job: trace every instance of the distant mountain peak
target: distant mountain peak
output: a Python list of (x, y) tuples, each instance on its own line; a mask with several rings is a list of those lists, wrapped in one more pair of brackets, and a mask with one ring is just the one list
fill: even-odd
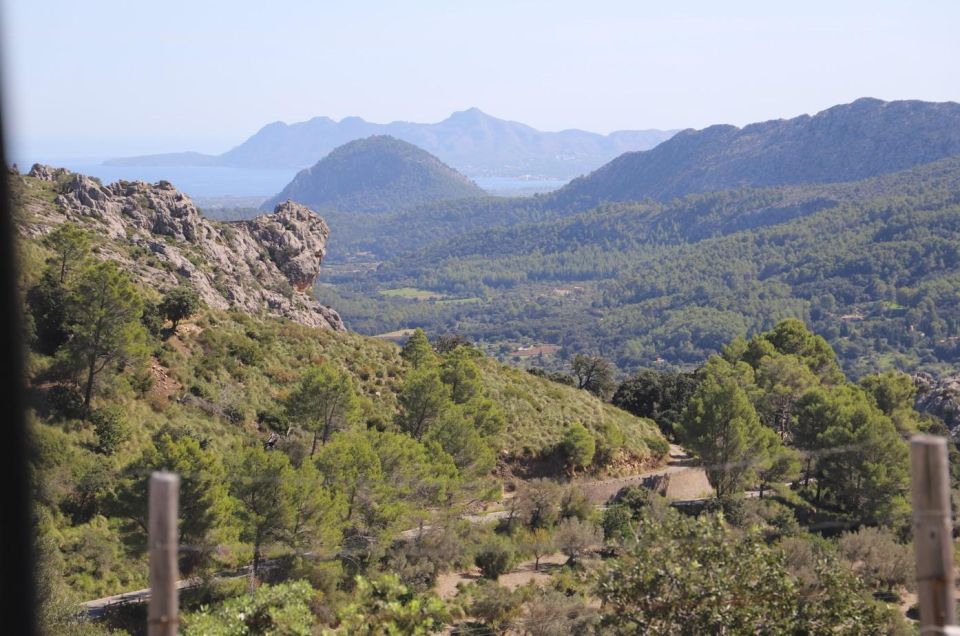
[(513, 123), (490, 115), (482, 111), (478, 107), (473, 107), (463, 110), (454, 112), (439, 125), (453, 123), (460, 125), (473, 125), (482, 124), (488, 122), (496, 122)]
[(354, 140), (336, 148), (313, 166), (302, 171), (277, 195), (262, 206), (267, 210), (279, 202), (289, 199), (319, 210), (338, 210), (356, 212), (368, 212), (401, 210), (439, 201), (480, 197), (486, 193), (471, 181), (423, 149), (389, 135), (376, 135)]
[(447, 118), (450, 119), (452, 118), (481, 117), (493, 118), (492, 117), (477, 107), (472, 107), (459, 111), (455, 111)]

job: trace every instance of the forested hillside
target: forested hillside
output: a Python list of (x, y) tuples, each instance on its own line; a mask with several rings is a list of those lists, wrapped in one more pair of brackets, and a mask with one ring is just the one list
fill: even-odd
[[(517, 227), (477, 231), (383, 263), (370, 274), (347, 273), (323, 278), (334, 285), (318, 288), (319, 297), (340, 308), (352, 329), (371, 334), (419, 324), (437, 331), (457, 332), (497, 349), (501, 343), (532, 341), (561, 345), (566, 352), (601, 352), (625, 369), (649, 365), (660, 359), (672, 364), (696, 364), (731, 338), (767, 328), (786, 316), (807, 320), (835, 346), (846, 370), (855, 374), (882, 368), (940, 368), (957, 362), (960, 319), (955, 291), (960, 275), (957, 247), (960, 235), (960, 160), (949, 159), (902, 172), (855, 183), (732, 191), (687, 197), (672, 203), (607, 206), (579, 215)], [(394, 295), (389, 289), (426, 289), (440, 299), (422, 300)]]
[(960, 154), (960, 104), (913, 101), (886, 102), (865, 97), (849, 104), (835, 106), (816, 114), (751, 124), (743, 128), (721, 124), (697, 131), (685, 130), (652, 150), (624, 154), (590, 174), (577, 179), (550, 197), (552, 206), (562, 208), (592, 206), (602, 202), (654, 200), (665, 201), (685, 195), (746, 187), (843, 182), (865, 179)]
[(580, 177), (558, 191), (527, 198), (482, 198), (385, 209), (373, 224), (348, 213), (327, 218), (338, 238), (330, 254), (334, 260), (349, 260), (361, 254), (378, 259), (389, 259), (474, 230), (486, 230), (560, 218), (589, 211), (611, 203), (657, 202), (670, 206), (672, 200), (695, 194), (775, 186), (833, 184), (865, 180), (960, 155), (960, 104), (911, 101), (891, 102), (861, 98), (854, 103), (836, 106), (812, 116), (756, 123), (745, 127), (715, 126), (700, 131), (686, 130), (651, 150), (624, 154), (590, 174)]
[[(924, 376), (922, 395), (904, 369), (943, 374), (960, 356), (960, 158), (947, 159), (856, 182), (728, 190), (658, 202), (606, 204), (584, 212), (550, 207), (547, 196), (523, 202), (488, 197), (367, 214), (368, 237), (347, 233), (351, 258), (322, 266), (332, 231), (316, 213), (291, 202), (250, 220), (227, 223), (205, 220), (190, 200), (166, 182), (108, 184), (43, 165), (13, 179), (25, 330), (43, 627), (48, 633), (101, 634), (143, 626), (143, 606), (109, 607), (93, 621), (77, 603), (146, 585), (145, 478), (157, 468), (181, 474), (180, 559), (184, 633), (636, 633), (707, 633), (721, 625), (732, 633), (910, 633), (897, 604), (912, 604), (906, 437), (916, 432), (950, 433), (953, 386)], [(364, 241), (395, 257), (378, 263), (361, 253)], [(334, 226), (362, 215), (346, 210), (333, 215)], [(383, 182), (385, 197), (408, 193)], [(396, 223), (407, 225), (388, 241), (382, 238)], [(510, 369), (491, 354), (529, 368)]]
[[(749, 339), (733, 337), (695, 373), (641, 373), (617, 385), (615, 370), (601, 357), (580, 355), (550, 373), (506, 368), (460, 337), (413, 331), (398, 345), (277, 315), (266, 294), (253, 306), (212, 307), (208, 301), (271, 290), (244, 277), (249, 268), (293, 281), (284, 297), (295, 307), (324, 250), (301, 231), (319, 223), (307, 210), (281, 210), (271, 219), (223, 225), (197, 219), (188, 200), (165, 185), (86, 183), (81, 176), (38, 168), (15, 181), (26, 332), (35, 511), (43, 628), (57, 634), (137, 633), (144, 623), (143, 605), (111, 606), (92, 621), (78, 603), (146, 585), (145, 484), (150, 471), (165, 468), (181, 475), (180, 572), (191, 581), (182, 592), (182, 631), (191, 634), (494, 632), (546, 630), (627, 633), (638, 623), (649, 633), (673, 633), (680, 624), (699, 634), (722, 622), (733, 631), (908, 633), (895, 604), (910, 587), (905, 436), (917, 431), (946, 432), (943, 421), (913, 411), (914, 387), (908, 375), (889, 373), (847, 381), (828, 342), (791, 319)], [(676, 252), (706, 272), (732, 254), (723, 241), (761, 240), (804, 256), (818, 216), (837, 211), (826, 235), (846, 241), (844, 256), (857, 255), (851, 219), (885, 241), (906, 235), (932, 250), (933, 266), (920, 257), (904, 275), (920, 286), (931, 271), (952, 268), (953, 166), (943, 163), (908, 179), (923, 186), (898, 199), (884, 195), (900, 178), (809, 193), (799, 190), (746, 191), (685, 200), (680, 206), (611, 208), (594, 213), (611, 225), (593, 225), (603, 252), (652, 269), (653, 256), (694, 248), (718, 261), (698, 265), (690, 253)], [(487, 256), (469, 240), (448, 249), (452, 259), (486, 258), (502, 276), (522, 261), (517, 249), (583, 251), (566, 231), (589, 216), (523, 229)], [(277, 246), (244, 261), (225, 260), (241, 278), (209, 278), (221, 242), (254, 240), (262, 232)], [(749, 233), (724, 223), (757, 206), (793, 220)], [(662, 493), (678, 470), (704, 483), (675, 504), (697, 516), (683, 516)], [(678, 213), (706, 219), (703, 239), (670, 230), (664, 219)], [(824, 238), (818, 253), (831, 262), (841, 254)], [(321, 251), (296, 252), (287, 231)], [(694, 560), (717, 575), (707, 581), (686, 566)], [(665, 565), (677, 570), (676, 582), (667, 584), (655, 572)], [(454, 266), (436, 261), (437, 274), (448, 277)], [(657, 241), (642, 261), (646, 234)], [(298, 225), (277, 226), (295, 211)], [(137, 249), (141, 242), (157, 250), (154, 257)], [(852, 191), (879, 197), (858, 202)]]
[[(26, 175), (13, 180), (19, 208), (21, 283), (26, 319), (37, 533), (42, 559), (43, 620), (47, 633), (101, 633), (83, 620), (75, 603), (146, 586), (145, 480), (152, 469), (173, 469), (182, 476), (181, 570), (184, 576), (209, 575), (252, 563), (257, 577), (275, 581), (304, 578), (336, 595), (330, 611), (346, 605), (351, 590), (389, 571), (409, 582), (440, 567), (488, 535), (469, 538), (469, 526), (455, 530), (458, 516), (500, 498), (502, 486), (492, 472), (541, 463), (540, 474), (560, 476), (569, 468), (600, 475), (620, 467), (656, 466), (668, 450), (656, 425), (607, 404), (588, 392), (506, 368), (467, 345), (432, 348), (421, 331), (405, 347), (328, 328), (313, 327), (262, 312), (210, 307), (195, 285), (209, 266), (186, 238), (155, 239), (196, 259), (193, 277), (157, 262), (142, 263), (126, 233), (93, 232), (107, 216), (84, 203), (70, 211), (73, 177), (58, 180)], [(466, 535), (452, 547), (454, 554), (434, 563), (406, 561), (390, 548), (404, 530), (437, 523)], [(187, 608), (237, 595), (237, 588), (205, 587)], [(156, 211), (143, 196), (123, 209), (133, 237), (139, 212)], [(568, 451), (571, 429), (589, 443), (590, 455)], [(193, 633), (211, 634), (200, 614), (192, 619)], [(231, 226), (208, 225), (203, 233), (224, 232)], [(130, 184), (138, 192), (150, 192), (147, 184)], [(117, 264), (120, 259), (134, 259), (128, 268)]]
[(282, 191), (262, 205), (262, 209), (270, 209), (288, 199), (318, 210), (337, 210), (353, 212), (389, 211), (402, 210), (438, 201), (485, 197), (485, 192), (468, 179), (425, 151), (406, 142), (387, 136), (375, 136), (354, 141), (339, 147), (310, 167), (298, 173)]

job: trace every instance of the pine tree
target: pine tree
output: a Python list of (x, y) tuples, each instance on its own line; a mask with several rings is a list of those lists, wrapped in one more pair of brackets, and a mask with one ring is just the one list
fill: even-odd
[(700, 457), (704, 464), (708, 478), (718, 497), (731, 495), (742, 490), (749, 481), (757, 477), (757, 469), (768, 465), (771, 449), (775, 447), (776, 434), (770, 429), (763, 426), (740, 381), (738, 370), (717, 355), (707, 362), (704, 379), (688, 403), (683, 419), (682, 438), (687, 446)]
[(140, 321), (143, 305), (141, 298), (127, 275), (113, 262), (107, 261), (94, 264), (82, 272), (72, 299), (74, 322), (71, 326), (72, 338), (69, 343), (69, 353), (74, 363), (85, 371), (84, 406), (89, 410), (94, 390), (95, 381), (99, 373), (109, 366), (143, 354), (146, 333)]
[(442, 381), (436, 368), (430, 367), (409, 372), (405, 380), (399, 398), (402, 411), (399, 417), (400, 428), (418, 440), (424, 436), (431, 426), (440, 416), (450, 403), (449, 389)]
[(336, 496), (323, 486), (322, 477), (313, 462), (305, 461), (293, 474), (290, 493), (290, 503), (293, 510), (292, 521), (285, 535), (285, 541), (290, 547), (300, 551), (306, 551), (319, 545), (334, 546), (338, 544), (345, 505), (344, 498)]
[(423, 329), (417, 328), (404, 345), (401, 351), (401, 357), (411, 364), (415, 369), (427, 365), (431, 365), (436, 363), (436, 356)]
[(119, 513), (133, 522), (139, 535), (145, 540), (147, 531), (147, 492), (148, 480), (143, 477), (155, 470), (165, 470), (177, 473), (180, 477), (179, 530), (179, 543), (195, 547), (184, 563), (188, 569), (202, 564), (222, 533), (230, 534), (234, 531), (233, 516), (236, 503), (228, 493), (226, 471), (218, 453), (202, 448), (197, 440), (185, 436), (174, 439), (169, 433), (163, 433), (129, 468), (129, 477), (121, 482), (116, 501)]
[(90, 243), (89, 234), (73, 223), (64, 223), (45, 237), (44, 244), (54, 252), (54, 256), (50, 260), (50, 264), (55, 272), (60, 285), (65, 285), (70, 272), (83, 262), (89, 253)]
[(315, 455), (318, 439), (324, 446), (334, 432), (345, 429), (356, 415), (358, 408), (358, 400), (350, 376), (326, 363), (309, 370), (303, 378), (297, 390), (287, 399), (286, 408), (288, 417), (313, 434), (310, 457)]
[(473, 349), (461, 346), (450, 352), (442, 363), (440, 372), (442, 381), (450, 388), (451, 399), (457, 404), (463, 404), (469, 401), (481, 393), (482, 389), (480, 382), (480, 371), (474, 359), (476, 354)]
[(292, 500), (294, 472), (286, 455), (279, 452), (266, 451), (259, 444), (241, 450), (234, 455), (229, 472), (230, 491), (238, 503), (238, 515), (241, 531), (241, 539), (249, 542), (253, 548), (252, 577), (256, 580), (262, 563), (264, 546), (275, 540), (279, 540), (288, 535), (295, 519), (295, 508)]

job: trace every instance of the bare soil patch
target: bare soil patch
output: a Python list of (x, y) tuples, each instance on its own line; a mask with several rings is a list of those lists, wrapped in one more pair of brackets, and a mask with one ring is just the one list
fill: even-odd
[[(512, 590), (532, 582), (543, 585), (548, 581), (553, 572), (563, 566), (567, 561), (567, 557), (559, 552), (541, 558), (539, 570), (535, 569), (535, 561), (531, 559), (519, 564), (509, 572), (500, 576), (497, 583)], [(455, 597), (459, 593), (458, 584), (466, 585), (482, 578), (479, 568), (473, 567), (466, 571), (445, 573), (438, 577), (434, 590), (439, 597), (446, 600)]]
[(177, 381), (168, 375), (168, 370), (163, 366), (159, 362), (156, 358), (151, 357), (149, 366), (151, 375), (153, 378), (153, 386), (150, 392), (156, 396), (164, 399), (168, 399), (173, 395), (179, 393), (183, 386)]

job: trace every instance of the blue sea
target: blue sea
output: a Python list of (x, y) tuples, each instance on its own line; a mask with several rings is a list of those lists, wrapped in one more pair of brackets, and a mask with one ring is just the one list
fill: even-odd
[[(67, 160), (48, 160), (41, 162), (99, 178), (104, 184), (122, 180), (140, 180), (152, 183), (162, 180), (169, 181), (178, 189), (193, 197), (268, 197), (279, 192), (296, 174), (296, 169), (254, 169), (223, 167), (170, 167), (108, 166), (99, 161)], [(29, 171), (30, 164), (21, 164), (21, 172)]]
[[(269, 197), (279, 192), (289, 183), (296, 173), (297, 169), (258, 169), (223, 167), (166, 167), (116, 166), (104, 165), (101, 160), (56, 159), (39, 161), (53, 166), (66, 168), (76, 172), (99, 178), (104, 184), (122, 180), (140, 180), (153, 183), (162, 180), (169, 181), (178, 189), (195, 198), (226, 197)], [(501, 196), (524, 195), (553, 190), (564, 185), (565, 180), (527, 177), (472, 177), (482, 189)], [(22, 172), (28, 171), (32, 163), (23, 162), (19, 166)]]

